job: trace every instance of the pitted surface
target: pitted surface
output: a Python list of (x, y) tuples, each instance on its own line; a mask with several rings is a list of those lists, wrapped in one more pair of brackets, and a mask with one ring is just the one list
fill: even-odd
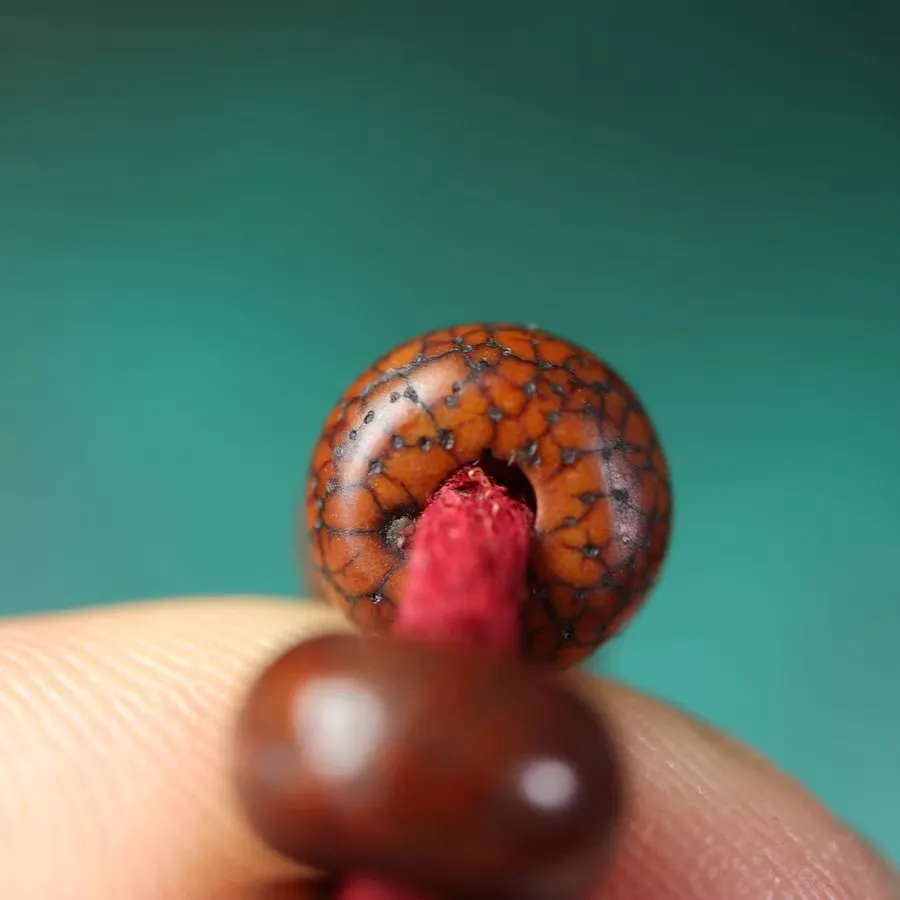
[(469, 325), (430, 332), (393, 349), (356, 380), (330, 415), (313, 456), (306, 494), (306, 516), (312, 573), (321, 597), (344, 608), (363, 631), (389, 631), (403, 587), (406, 542), (420, 512), (438, 486), (459, 467), (489, 457), (518, 468), (532, 486), (536, 503), (535, 536), (528, 597), (522, 609), (523, 653), (529, 658), (572, 664), (585, 656), (624, 625), (650, 590), (665, 556), (670, 531), (671, 495), (666, 461), (651, 422), (633, 391), (610, 367), (589, 352), (544, 331), (512, 325)]

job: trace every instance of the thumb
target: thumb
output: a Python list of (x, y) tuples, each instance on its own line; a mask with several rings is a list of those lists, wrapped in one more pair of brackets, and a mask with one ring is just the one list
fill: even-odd
[[(0, 627), (0, 843), (0, 896), (7, 900), (40, 900), (61, 895), (70, 900), (238, 900), (252, 895), (259, 886), (292, 877), (292, 868), (265, 850), (248, 831), (232, 797), (230, 769), (233, 724), (240, 704), (259, 669), (286, 647), (311, 635), (347, 627), (337, 612), (308, 603), (255, 598), (212, 598), (137, 605), (7, 622)], [(590, 679), (587, 687), (605, 709), (625, 754), (629, 808), (619, 852), (601, 896), (621, 900), (715, 900), (764, 897), (775, 900), (890, 900), (895, 895), (888, 866), (796, 784), (735, 743), (662, 704), (624, 688)]]
[(6, 900), (43, 900), (64, 895), (68, 900), (206, 900), (244, 897), (250, 885), (286, 874), (286, 864), (275, 858), (247, 831), (232, 795), (230, 773), (233, 720), (257, 670), (290, 644), (322, 631), (345, 627), (336, 612), (312, 604), (251, 598), (210, 599), (123, 606), (6, 622), (0, 628), (0, 841), (3, 852), (0, 894)]

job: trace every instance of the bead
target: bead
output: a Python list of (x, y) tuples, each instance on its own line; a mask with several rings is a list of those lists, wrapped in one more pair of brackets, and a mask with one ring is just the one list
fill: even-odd
[(338, 877), (348, 873), (364, 875), (430, 893), (487, 897), (495, 900), (565, 900), (582, 896), (606, 862), (620, 809), (618, 769), (610, 736), (594, 710), (547, 669), (444, 644), (431, 644), (348, 635), (328, 635), (295, 646), (264, 672), (245, 705), (238, 732), (237, 785), (251, 824), (270, 847), (296, 861)]
[(263, 885), (249, 893), (241, 894), (242, 900), (338, 900), (338, 894), (337, 885), (329, 880), (314, 880), (305, 878), (300, 880), (277, 882)]
[(471, 325), (432, 332), (403, 344), (379, 360), (354, 383), (330, 415), (313, 456), (305, 499), (311, 585), (322, 598), (344, 609), (363, 632), (388, 632), (405, 582), (405, 545), (420, 511), (440, 484), (463, 465), (479, 461), (490, 475), (533, 506), (536, 514), (530, 594), (522, 609), (521, 631), (524, 657), (566, 665), (579, 661), (626, 624), (654, 583), (665, 555), (670, 531), (671, 497), (666, 461), (651, 422), (631, 388), (606, 364), (585, 350), (540, 330), (506, 325)]

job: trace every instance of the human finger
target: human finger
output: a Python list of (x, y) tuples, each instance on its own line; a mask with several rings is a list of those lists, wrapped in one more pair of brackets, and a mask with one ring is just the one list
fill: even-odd
[[(4, 789), (0, 795), (0, 841), (7, 862), (0, 876), (0, 896), (14, 900), (36, 900), (63, 895), (72, 900), (193, 900), (246, 898), (261, 885), (295, 876), (294, 868), (267, 851), (247, 829), (231, 791), (231, 744), (235, 717), (252, 680), (270, 659), (297, 640), (346, 627), (339, 614), (312, 604), (257, 598), (211, 598), (144, 604), (6, 622), (0, 629), (0, 767)], [(628, 813), (615, 863), (599, 894), (609, 900), (757, 900), (888, 900), (894, 896), (887, 866), (801, 787), (744, 748), (668, 706), (624, 687), (591, 679), (581, 682), (608, 716), (626, 762)]]

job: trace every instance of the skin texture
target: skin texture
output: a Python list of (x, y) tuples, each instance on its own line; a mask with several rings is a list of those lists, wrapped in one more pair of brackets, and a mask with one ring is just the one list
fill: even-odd
[[(7, 900), (210, 900), (264, 897), (270, 883), (295, 877), (298, 872), (261, 846), (242, 819), (231, 787), (231, 750), (236, 717), (251, 685), (266, 664), (300, 638), (345, 628), (338, 612), (298, 602), (246, 597), (179, 600), (33, 619), (8, 620), (0, 626), (0, 794), (0, 896)], [(742, 746), (664, 704), (619, 685), (577, 676), (582, 690), (605, 709), (626, 764), (626, 824), (610, 874), (595, 895), (600, 900), (897, 900), (897, 886), (888, 865), (801, 787)], [(288, 900), (292, 893), (269, 894)]]
[(346, 610), (357, 627), (381, 633), (392, 624), (405, 579), (404, 537), (430, 497), (450, 474), (479, 460), (500, 483), (518, 480), (536, 507), (530, 578), (531, 595), (522, 606), (522, 656), (567, 665), (581, 660), (625, 625), (649, 593), (665, 557), (671, 522), (671, 492), (666, 461), (650, 419), (632, 389), (609, 366), (589, 352), (547, 332), (511, 325), (469, 325), (427, 333), (392, 350), (358, 378), (331, 413), (313, 455), (306, 497), (306, 524), (302, 552), (307, 551), (316, 594)]

